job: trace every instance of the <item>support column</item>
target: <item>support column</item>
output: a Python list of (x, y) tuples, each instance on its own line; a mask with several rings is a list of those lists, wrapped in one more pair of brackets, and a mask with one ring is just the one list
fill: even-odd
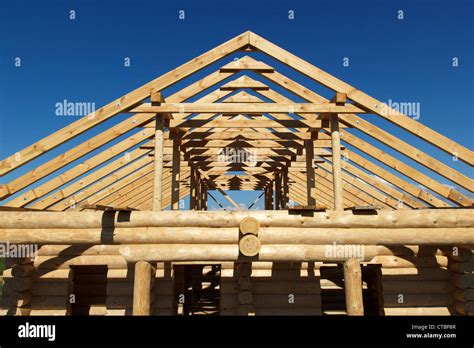
[(201, 181), (200, 176), (198, 172), (196, 172), (196, 188), (195, 199), (196, 201), (195, 206), (195, 210), (201, 210)]
[(282, 192), (281, 209), (287, 209), (289, 197), (289, 190), (288, 167), (284, 166), (282, 170)]
[[(162, 211), (162, 200), (163, 178), (163, 158), (164, 136), (163, 132), (164, 130), (164, 115), (160, 114), (157, 114), (155, 119), (154, 152), (154, 179), (152, 209), (154, 211)], [(160, 92), (152, 92), (150, 98), (153, 106), (160, 105), (163, 100)]]
[(189, 193), (190, 201), (190, 210), (194, 210), (196, 205), (196, 196), (195, 198), (196, 192), (196, 171), (192, 165), (190, 167), (190, 195)]
[(268, 186), (268, 206), (268, 210), (274, 210), (274, 195), (273, 184), (273, 180)]
[(264, 198), (264, 208), (265, 210), (269, 210), (269, 186), (266, 186), (264, 190), (265, 193)]
[(275, 173), (275, 203), (274, 201), (275, 210), (280, 210), (281, 194), (281, 173), (277, 171)]
[(202, 191), (202, 205), (201, 210), (207, 210), (207, 187), (206, 187), (203, 182)]
[(135, 264), (134, 281), (133, 304), (133, 315), (150, 315), (151, 301), (151, 295), (153, 268), (150, 263), (144, 261), (140, 261)]
[(334, 210), (339, 211), (344, 210), (343, 197), (343, 184), (342, 180), (341, 157), (340, 150), (341, 146), (340, 141), (339, 122), (337, 114), (331, 114), (330, 117), (331, 142), (332, 148), (332, 165), (333, 181), (334, 203)]
[(305, 140), (306, 162), (306, 170), (307, 192), (307, 205), (311, 206), (316, 204), (315, 200), (312, 196), (312, 192), (315, 187), (315, 170), (313, 165), (314, 159), (314, 143), (312, 139), (308, 140)]
[(344, 262), (343, 268), (344, 274), (344, 282), (346, 301), (346, 306), (347, 314), (351, 316), (360, 316), (364, 315), (363, 301), (362, 290), (362, 278), (360, 262), (357, 258), (350, 258)]
[(178, 138), (173, 140), (173, 150), (172, 167), (172, 171), (171, 200), (171, 210), (179, 210), (180, 184), (180, 150), (181, 140), (182, 139)]

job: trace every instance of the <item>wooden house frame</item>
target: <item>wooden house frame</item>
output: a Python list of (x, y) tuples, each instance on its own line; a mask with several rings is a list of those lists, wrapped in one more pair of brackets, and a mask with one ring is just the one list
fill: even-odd
[[(39, 245), (35, 258), (7, 258), (1, 307), (3, 314), (24, 315), (73, 314), (124, 315), (222, 314), (237, 315), (307, 314), (442, 315), (474, 313), (474, 218), (471, 198), (456, 187), (473, 192), (473, 179), (364, 119), (364, 114), (375, 114), (472, 167), (474, 160), (473, 152), (252, 32), (246, 32), (213, 49), (100, 108), (0, 162), (0, 176), (4, 176), (117, 115), (132, 114), (124, 120), (0, 187), (0, 200), (15, 196), (0, 207), (0, 243)], [(327, 99), (277, 71), (274, 67), (251, 57), (253, 51), (266, 54), (333, 92), (333, 98)], [(261, 190), (265, 207), (263, 211), (244, 210), (227, 194), (227, 190)], [(353, 128), (453, 183), (451, 187), (440, 182), (354, 134)], [(236, 54), (240, 56), (169, 96), (166, 89), (223, 58)], [(271, 87), (276, 84), (303, 102), (295, 102)], [(222, 207), (222, 211), (207, 211), (209, 197)], [(189, 210), (183, 210), (179, 201), (189, 196)], [(219, 202), (211, 190), (219, 191), (227, 202)], [(85, 160), (81, 159), (97, 149), (102, 150)], [(122, 136), (127, 137), (112, 145), (108, 144)], [(37, 184), (54, 172), (58, 175)]]

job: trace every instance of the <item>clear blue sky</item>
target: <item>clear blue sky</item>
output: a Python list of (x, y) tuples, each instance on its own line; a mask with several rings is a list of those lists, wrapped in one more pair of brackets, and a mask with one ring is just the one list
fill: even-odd
[[(213, 1), (52, 1), (3, 0), (0, 6), (0, 158), (5, 158), (71, 122), (77, 118), (55, 116), (55, 103), (65, 100), (94, 102), (99, 107), (191, 59), (246, 30), (251, 30), (378, 99), (421, 103), (421, 122), (469, 148), (473, 148), (474, 85), (473, 0), (363, 1)], [(472, 169), (460, 162), (452, 162), (451, 157), (374, 116), (365, 116), (371, 121), (466, 174), (472, 177)], [(62, 152), (72, 145), (66, 145), (0, 179), (4, 183)], [(310, 88), (315, 85), (271, 60), (265, 60)], [(69, 143), (76, 144), (111, 125), (106, 123), (95, 131), (89, 132)], [(250, 203), (256, 195), (230, 193), (236, 199)], [(192, 81), (216, 69), (217, 65), (193, 77)], [(69, 20), (69, 10), (76, 11), (76, 20)], [(124, 57), (131, 58), (131, 67), (124, 67)], [(459, 67), (452, 67), (453, 56), (459, 58)], [(429, 174), (424, 168), (408, 160), (409, 164)], [(185, 20), (179, 20), (179, 10), (185, 10)], [(289, 10), (294, 10), (294, 20), (287, 19)], [(170, 89), (170, 92), (184, 86), (188, 80)], [(404, 20), (397, 19), (399, 9), (404, 12)], [(349, 67), (342, 66), (344, 57), (349, 58)], [(21, 58), (21, 67), (15, 67), (16, 57)], [(380, 146), (392, 155), (396, 152)], [(451, 183), (435, 175), (442, 183)]]

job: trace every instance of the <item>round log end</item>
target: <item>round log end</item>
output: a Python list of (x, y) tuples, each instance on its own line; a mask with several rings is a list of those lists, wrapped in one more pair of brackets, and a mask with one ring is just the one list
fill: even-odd
[(241, 233), (245, 235), (248, 234), (252, 234), (257, 235), (259, 231), (260, 227), (260, 223), (259, 222), (256, 218), (250, 217), (246, 217), (241, 221), (239, 226), (240, 230)]
[(252, 234), (248, 234), (241, 238), (239, 242), (239, 248), (241, 253), (245, 256), (252, 257), (252, 256), (256, 256), (260, 251), (261, 247), (261, 243), (257, 236), (256, 236)]
[(238, 307), (238, 314), (241, 315), (251, 315), (255, 313), (255, 308), (251, 305), (249, 305), (245, 304), (247, 305), (242, 305)]
[(250, 304), (252, 303), (253, 299), (252, 293), (249, 291), (242, 291), (238, 293), (238, 299), (239, 303), (243, 305)]
[(237, 267), (235, 271), (235, 274), (240, 277), (248, 277), (250, 276), (252, 272), (252, 268), (250, 263), (240, 263)]
[(251, 288), (251, 282), (250, 277), (242, 277), (238, 279), (238, 283), (240, 290), (250, 290)]

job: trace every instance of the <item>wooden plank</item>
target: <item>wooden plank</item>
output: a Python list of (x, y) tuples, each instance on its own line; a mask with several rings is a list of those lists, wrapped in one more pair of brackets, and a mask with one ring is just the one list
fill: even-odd
[[(214, 147), (218, 148), (231, 147), (247, 147), (270, 148), (297, 148), (301, 149), (305, 147), (304, 146), (302, 141), (289, 140), (247, 140), (242, 137), (234, 140), (189, 140), (182, 144), (183, 147), (203, 147), (210, 148)], [(314, 146), (319, 148), (323, 147), (325, 148), (331, 146), (331, 142), (328, 140), (314, 140)]]
[(137, 210), (129, 207), (111, 206), (96, 204), (93, 205), (85, 204), (80, 206), (84, 209), (88, 209), (106, 211), (130, 211)]
[(268, 103), (164, 103), (159, 106), (154, 106), (143, 104), (130, 110), (130, 112), (137, 113), (209, 113), (214, 114), (223, 113), (228, 114), (283, 113), (348, 113), (366, 113), (364, 110), (352, 104), (348, 104), (344, 106), (340, 106), (330, 103), (298, 103), (290, 104)]
[(318, 204), (316, 205), (297, 205), (290, 207), (288, 207), (288, 211), (291, 212), (313, 211), (326, 211), (327, 209), (326, 205)]
[(262, 118), (256, 120), (246, 119), (232, 120), (220, 119), (197, 120), (193, 119), (181, 121), (175, 120), (170, 120), (170, 128), (195, 128), (199, 127), (214, 128), (284, 128), (315, 128), (317, 129), (326, 127), (330, 124), (325, 120), (314, 120), (310, 121), (300, 120), (273, 120)]
[(203, 132), (196, 131), (191, 131), (184, 134), (183, 139), (195, 139), (218, 140), (232, 140), (236, 139), (255, 140), (302, 140), (311, 139), (311, 133), (293, 132), (289, 130), (276, 132), (271, 132), (259, 133), (252, 131), (238, 131), (232, 130), (224, 132), (215, 132), (211, 131)]
[(256, 71), (267, 72), (273, 72), (274, 68), (261, 61), (256, 61), (248, 56), (246, 56), (236, 59), (220, 68), (220, 71), (225, 72), (238, 72), (244, 70)]
[(229, 82), (225, 84), (220, 87), (220, 90), (227, 91), (233, 91), (241, 89), (263, 90), (268, 89), (268, 86), (267, 86), (260, 82), (249, 78), (246, 76), (242, 76), (237, 79), (233, 81)]
[(222, 101), (224, 103), (264, 103), (264, 101), (255, 96), (252, 95), (245, 92), (246, 91), (242, 91), (238, 93), (229, 97)]

